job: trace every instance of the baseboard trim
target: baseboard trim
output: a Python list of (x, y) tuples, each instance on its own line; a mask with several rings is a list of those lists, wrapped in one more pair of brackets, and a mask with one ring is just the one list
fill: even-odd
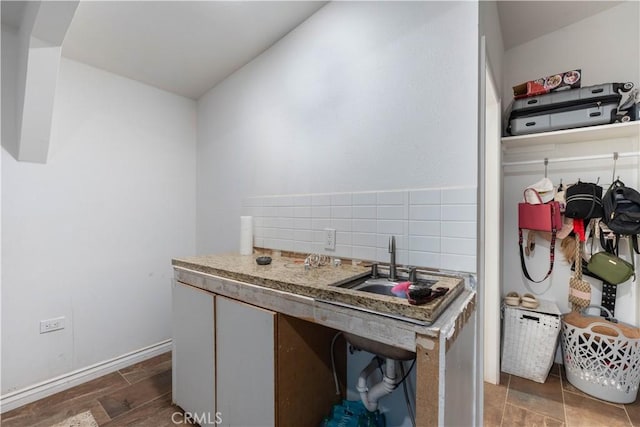
[(173, 341), (169, 339), (164, 341), (142, 348), (90, 366), (73, 371), (51, 379), (0, 396), (0, 414), (59, 392), (65, 390), (126, 367), (140, 362), (171, 350)]

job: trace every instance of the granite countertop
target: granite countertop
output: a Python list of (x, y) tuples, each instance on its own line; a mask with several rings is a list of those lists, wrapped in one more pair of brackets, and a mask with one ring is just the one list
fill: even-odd
[(362, 264), (354, 265), (350, 262), (336, 267), (329, 265), (304, 270), (304, 258), (292, 256), (272, 256), (271, 264), (262, 266), (257, 264), (255, 259), (258, 255), (242, 255), (230, 253), (224, 254), (172, 259), (172, 264), (177, 267), (260, 286), (324, 301), (346, 304), (358, 308), (407, 317), (425, 322), (433, 322), (446, 307), (464, 289), (464, 282), (462, 278), (430, 273), (424, 277), (439, 280), (433, 287), (440, 286), (450, 289), (444, 296), (424, 305), (410, 305), (406, 299), (352, 290), (337, 286), (370, 274), (370, 268)]

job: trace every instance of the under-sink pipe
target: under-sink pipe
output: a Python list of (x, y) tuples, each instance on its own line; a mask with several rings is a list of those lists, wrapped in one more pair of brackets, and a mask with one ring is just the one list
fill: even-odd
[(398, 360), (386, 358), (384, 364), (385, 367), (382, 381), (369, 388), (367, 385), (367, 379), (378, 369), (380, 357), (374, 356), (370, 363), (362, 371), (359, 376), (356, 388), (360, 395), (362, 401), (367, 410), (373, 412), (378, 408), (378, 401), (383, 397), (393, 392), (397, 386), (398, 376)]

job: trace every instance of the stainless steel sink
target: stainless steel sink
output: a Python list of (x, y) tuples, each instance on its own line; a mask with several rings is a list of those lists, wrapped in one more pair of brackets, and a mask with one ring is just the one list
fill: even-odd
[[(392, 293), (392, 288), (398, 284), (403, 282), (403, 280), (395, 281), (391, 281), (386, 278), (378, 278), (374, 279), (369, 276), (364, 277), (338, 286), (340, 287), (358, 291), (397, 297), (406, 299), (406, 296), (404, 292), (396, 294)], [(437, 282), (436, 280), (425, 280), (421, 279), (416, 282), (416, 284), (424, 286), (431, 286)]]
[[(346, 332), (344, 334), (348, 342), (355, 348), (379, 355), (384, 358), (388, 358), (398, 360), (413, 360), (416, 356), (415, 352), (399, 348)], [(339, 286), (350, 290), (365, 292), (407, 299), (405, 293), (394, 294), (391, 290), (394, 286), (404, 281), (391, 281), (386, 278), (378, 278), (374, 279), (369, 276), (367, 276)], [(418, 280), (419, 284), (430, 286), (437, 282), (434, 280)]]

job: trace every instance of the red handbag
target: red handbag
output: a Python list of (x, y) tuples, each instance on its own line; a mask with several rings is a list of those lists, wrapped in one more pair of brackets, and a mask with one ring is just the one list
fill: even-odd
[[(537, 191), (528, 187), (525, 191), (525, 201), (527, 191), (533, 191), (540, 202), (539, 204), (519, 203), (518, 208), (519, 241), (521, 265), (523, 273), (528, 280), (537, 283), (544, 281), (551, 273), (553, 268), (555, 256), (555, 244), (557, 231), (562, 228), (563, 223), (560, 208), (559, 202), (553, 201), (547, 203), (543, 203)], [(525, 264), (522, 229), (552, 232), (550, 247), (550, 263), (548, 272), (541, 280), (535, 280), (531, 278)]]
[(543, 203), (537, 191), (528, 187), (525, 191), (525, 201), (527, 191), (532, 191), (536, 196), (540, 202), (539, 204), (532, 204), (524, 202), (518, 204), (518, 214), (519, 228), (523, 229), (552, 232), (554, 228), (557, 230), (562, 229), (563, 223), (561, 215), (559, 202), (553, 201), (547, 203)]

